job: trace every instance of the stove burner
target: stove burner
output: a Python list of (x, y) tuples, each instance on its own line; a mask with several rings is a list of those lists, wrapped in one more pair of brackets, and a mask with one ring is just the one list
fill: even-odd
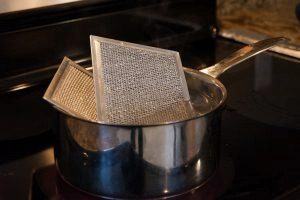
[[(51, 165), (41, 168), (35, 172), (33, 176), (32, 193), (32, 200), (39, 199), (66, 200), (72, 199), (91, 200), (100, 200), (113, 199), (109, 197), (105, 197), (95, 196), (91, 194), (85, 192), (73, 186), (64, 180), (59, 174), (56, 169), (55, 165)], [(158, 199), (181, 200), (191, 200), (200, 199), (211, 200), (215, 199), (223, 194), (230, 186), (232, 182), (233, 178), (233, 165), (232, 160), (224, 156), (221, 158), (220, 165), (214, 174), (205, 183), (180, 194), (176, 194), (171, 196), (167, 196), (153, 199), (152, 200)]]

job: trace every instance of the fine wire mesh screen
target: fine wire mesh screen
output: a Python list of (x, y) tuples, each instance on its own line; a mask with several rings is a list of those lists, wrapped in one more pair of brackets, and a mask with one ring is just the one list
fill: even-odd
[(178, 52), (140, 45), (99, 37), (91, 36), (92, 61), (94, 70), (94, 74), (98, 120), (112, 124), (153, 124), (186, 119), (190, 109), (189, 99), (189, 95), (181, 63)]
[(95, 99), (95, 95), (92, 74), (69, 59), (65, 57), (49, 86), (44, 96), (44, 99), (53, 104), (59, 109), (72, 115), (86, 119), (92, 121), (97, 121), (96, 104)]

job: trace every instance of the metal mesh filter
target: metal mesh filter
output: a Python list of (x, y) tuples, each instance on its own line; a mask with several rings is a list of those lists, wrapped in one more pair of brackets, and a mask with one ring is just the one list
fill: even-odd
[(75, 63), (68, 58), (64, 58), (55, 75), (52, 80), (43, 97), (46, 100), (55, 106), (62, 111), (63, 111), (74, 116), (83, 118), (92, 121), (97, 121), (96, 104), (95, 100), (95, 96), (92, 73), (86, 70)]
[(95, 36), (91, 36), (91, 45), (94, 81), (96, 95), (97, 115), (99, 121), (111, 124), (143, 125), (150, 124), (154, 124), (180, 120), (189, 118), (191, 114), (191, 108), (188, 102), (190, 99), (183, 70), (178, 52), (157, 48), (114, 40)]

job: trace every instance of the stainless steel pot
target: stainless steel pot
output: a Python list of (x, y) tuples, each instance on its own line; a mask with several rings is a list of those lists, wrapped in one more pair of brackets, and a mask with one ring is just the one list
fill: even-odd
[(196, 70), (185, 68), (185, 74), (193, 106), (200, 108), (204, 111), (199, 117), (179, 122), (175, 122), (150, 126), (119, 126), (96, 123), (73, 117), (61, 112), (58, 113), (57, 135), (58, 141), (55, 151), (56, 164), (59, 172), (64, 179), (72, 185), (91, 194), (122, 199), (143, 198), (154, 198), (178, 194), (204, 184), (215, 171), (218, 163), (218, 153), (220, 129), (221, 112), (227, 95), (225, 87), (216, 78), (227, 69), (249, 57), (265, 50), (276, 44), (285, 38), (272, 38), (247, 46), (215, 65), (200, 72)]

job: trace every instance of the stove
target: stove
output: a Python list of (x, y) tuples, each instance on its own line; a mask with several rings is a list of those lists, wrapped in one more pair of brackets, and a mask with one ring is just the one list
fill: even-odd
[[(199, 69), (212, 65), (244, 45), (240, 43), (218, 36), (215, 15), (216, 1), (180, 1), (94, 1), (90, 4), (75, 2), (40, 7), (35, 9), (17, 10), (0, 14), (3, 24), (0, 35), (0, 44), (3, 49), (0, 54), (0, 104), (2, 122), (0, 126), (0, 199), (106, 199), (108, 198), (88, 194), (74, 187), (62, 178), (55, 168), (54, 149), (56, 140), (53, 128), (56, 118), (56, 112), (41, 98), (47, 87), (63, 56), (68, 56), (83, 66), (90, 66), (89, 34), (97, 35), (179, 51), (184, 66)], [(300, 87), (298, 80), (300, 73), (300, 59), (271, 52), (265, 52), (239, 64), (219, 77), (229, 93), (222, 115), (220, 158), (216, 172), (204, 183), (183, 193), (171, 195), (172, 199), (212, 199), (229, 200), (270, 199), (283, 200), (300, 198), (300, 161), (298, 155), (300, 151)], [(24, 23), (19, 23), (25, 15)]]
[[(54, 165), (49, 165), (39, 169), (35, 172), (33, 176), (32, 195), (32, 199), (57, 199), (61, 200), (74, 199), (92, 200), (103, 199), (115, 199), (109, 197), (92, 194), (85, 192), (69, 183), (61, 176)], [(163, 197), (153, 198), (148, 199), (166, 199), (175, 200), (186, 199), (190, 200), (199, 199), (204, 199), (211, 200), (215, 199), (225, 192), (231, 184), (234, 171), (232, 163), (230, 159), (225, 159), (221, 159), (222, 167), (218, 168), (214, 174), (205, 182), (202, 184), (183, 192)]]

